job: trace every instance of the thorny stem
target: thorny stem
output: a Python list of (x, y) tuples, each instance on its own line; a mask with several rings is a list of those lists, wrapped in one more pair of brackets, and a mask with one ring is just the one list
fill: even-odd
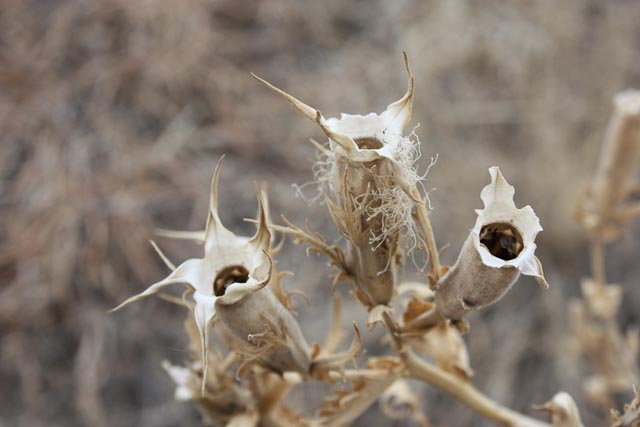
[(441, 322), (445, 321), (445, 319), (440, 313), (438, 309), (434, 306), (433, 308), (423, 313), (411, 321), (403, 327), (403, 330), (409, 331), (413, 331), (418, 330), (424, 333), (424, 331), (437, 325)]
[(515, 427), (551, 427), (551, 425), (512, 410), (499, 404), (475, 388), (471, 383), (462, 381), (457, 377), (423, 360), (410, 350), (407, 349), (398, 353), (405, 363), (410, 377), (429, 383), (450, 394), (480, 414), (487, 418), (506, 426)]
[(319, 252), (323, 253), (329, 257), (334, 265), (344, 272), (348, 274), (349, 270), (347, 265), (345, 262), (343, 257), (337, 254), (333, 247), (329, 246), (323, 241), (304, 232), (291, 224), (288, 226), (281, 226), (273, 224), (269, 224), (269, 228), (275, 231), (293, 236), (296, 239), (306, 243)]

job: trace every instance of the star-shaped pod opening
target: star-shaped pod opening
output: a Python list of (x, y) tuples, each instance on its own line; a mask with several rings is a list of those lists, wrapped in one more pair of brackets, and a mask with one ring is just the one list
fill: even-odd
[(370, 113), (366, 115), (354, 115), (342, 113), (340, 118), (333, 118), (325, 119), (320, 111), (306, 104), (257, 76), (252, 75), (258, 80), (283, 97), (299, 112), (305, 117), (317, 123), (330, 140), (330, 147), (332, 152), (347, 158), (352, 162), (366, 163), (386, 158), (401, 168), (411, 167), (417, 150), (417, 143), (410, 139), (403, 136), (403, 129), (411, 121), (414, 90), (414, 81), (405, 52), (404, 57), (408, 78), (408, 89), (402, 98), (387, 106), (386, 110), (381, 113)]
[(478, 216), (472, 232), (475, 247), (485, 265), (496, 268), (513, 267), (517, 268), (522, 274), (532, 276), (544, 287), (548, 287), (540, 262), (535, 255), (535, 238), (542, 229), (538, 218), (532, 208), (528, 206), (518, 209), (513, 200), (515, 189), (505, 180), (498, 167), (491, 167), (489, 171), (491, 178), (491, 183), (482, 189), (481, 198), (484, 204), (484, 209), (476, 210)]

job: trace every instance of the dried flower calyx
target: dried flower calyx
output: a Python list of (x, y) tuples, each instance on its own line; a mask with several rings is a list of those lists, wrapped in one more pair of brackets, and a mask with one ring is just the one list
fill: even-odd
[(259, 210), (256, 234), (251, 238), (239, 237), (224, 227), (218, 215), (217, 181), (219, 176), (221, 161), (219, 161), (212, 180), (209, 209), (204, 236), (204, 257), (187, 260), (172, 271), (168, 277), (150, 286), (143, 292), (130, 298), (114, 309), (118, 309), (132, 302), (156, 293), (166, 286), (177, 283), (186, 284), (185, 298), (192, 295), (193, 301), (189, 303), (201, 340), (203, 368), (205, 379), (208, 363), (207, 352), (210, 326), (215, 315), (220, 317), (225, 328), (243, 342), (257, 346), (255, 336), (262, 335), (261, 345), (268, 341), (268, 346), (260, 349), (261, 361), (269, 367), (276, 370), (292, 369), (307, 372), (309, 365), (309, 347), (292, 315), (280, 302), (270, 288), (266, 287), (273, 275), (273, 263), (269, 254), (270, 246), (270, 233), (268, 229), (262, 198), (258, 196)]
[(403, 135), (404, 128), (411, 120), (414, 89), (413, 77), (406, 61), (409, 80), (407, 92), (401, 99), (389, 105), (383, 113), (362, 115), (341, 114), (340, 118), (325, 119), (320, 112), (263, 80), (258, 79), (289, 101), (302, 115), (318, 124), (329, 139), (329, 149), (321, 148), (325, 157), (315, 165), (316, 177), (326, 197), (330, 212), (341, 232), (348, 240), (348, 269), (355, 283), (355, 295), (370, 309), (377, 305), (387, 305), (393, 297), (397, 269), (401, 261), (400, 247), (403, 239), (410, 241), (412, 246), (416, 246), (418, 237), (412, 215), (416, 191), (415, 187), (421, 178), (416, 172), (414, 164), (419, 154), (418, 142)]
[(484, 188), (481, 193), (484, 209), (476, 211), (477, 215), (476, 223), (465, 242), (455, 264), (437, 284), (436, 305), (443, 316), (453, 320), (460, 320), (467, 312), (484, 307), (498, 300), (506, 293), (521, 274), (533, 276), (544, 288), (548, 287), (539, 261), (535, 255), (535, 236), (542, 230), (537, 217), (530, 206), (518, 209), (513, 202), (514, 188), (508, 184), (496, 166), (489, 169), (492, 182)]

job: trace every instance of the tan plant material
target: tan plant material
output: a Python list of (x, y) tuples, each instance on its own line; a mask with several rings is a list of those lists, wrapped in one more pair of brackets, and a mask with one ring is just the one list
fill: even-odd
[[(215, 349), (207, 353), (209, 368), (204, 378), (203, 364), (199, 357), (202, 353), (200, 335), (194, 320), (191, 316), (184, 323), (189, 339), (190, 355), (192, 360), (184, 366), (173, 365), (167, 361), (163, 361), (163, 367), (176, 385), (174, 394), (177, 401), (193, 401), (209, 422), (227, 423), (238, 417), (254, 417), (258, 414), (255, 400), (250, 391), (236, 382), (232, 366), (236, 358), (234, 353), (230, 353), (225, 357)], [(206, 385), (202, 391), (202, 384)]]
[(340, 118), (325, 119), (320, 112), (263, 80), (255, 77), (290, 102), (299, 113), (318, 124), (329, 139), (329, 149), (320, 147), (323, 157), (315, 167), (317, 180), (325, 196), (329, 210), (340, 231), (349, 240), (347, 269), (354, 281), (358, 298), (370, 309), (378, 305), (387, 305), (393, 297), (398, 267), (401, 261), (400, 245), (405, 239), (413, 248), (419, 243), (413, 216), (415, 187), (421, 178), (416, 172), (414, 164), (419, 154), (417, 141), (403, 135), (404, 128), (411, 121), (414, 90), (414, 82), (405, 53), (405, 61), (409, 79), (407, 92), (401, 99), (389, 105), (383, 113), (362, 115), (342, 114)]
[(553, 427), (584, 427), (581, 420), (577, 407), (572, 397), (567, 392), (558, 392), (550, 401), (540, 405), (535, 406), (536, 409), (547, 411), (551, 414)]
[(389, 357), (369, 358), (366, 367), (366, 371), (382, 372), (382, 374), (372, 378), (365, 374), (361, 375), (355, 374), (351, 379), (347, 387), (342, 387), (334, 392), (334, 394), (324, 399), (323, 405), (319, 412), (318, 422), (320, 426), (333, 427), (340, 427), (349, 425), (384, 393), (388, 388), (403, 372), (404, 366), (398, 359)]
[(630, 200), (639, 189), (636, 175), (640, 162), (640, 90), (627, 90), (616, 95), (614, 99), (614, 113), (611, 117), (603, 145), (595, 177), (586, 197), (581, 202), (576, 213), (577, 217), (590, 235), (596, 235), (605, 240), (615, 239), (619, 235), (621, 224), (640, 214), (640, 203)]
[[(190, 401), (196, 404), (206, 421), (210, 423), (223, 423), (228, 426), (249, 427), (260, 425), (305, 425), (305, 419), (287, 407), (282, 398), (294, 385), (285, 379), (266, 371), (258, 366), (254, 366), (251, 378), (238, 381), (235, 368), (239, 360), (238, 353), (234, 350), (224, 356), (215, 349), (207, 353), (211, 368), (207, 372), (207, 379), (203, 379), (202, 362), (198, 358), (201, 353), (201, 343), (195, 320), (191, 317), (185, 321), (185, 328), (189, 337), (189, 344), (192, 361), (185, 366), (177, 366), (165, 361), (163, 366), (176, 385), (175, 398), (180, 401)], [(205, 386), (204, 392), (201, 388), (203, 382)]]
[(259, 195), (258, 230), (252, 238), (239, 237), (224, 227), (218, 215), (217, 183), (222, 159), (217, 164), (212, 180), (209, 211), (206, 223), (203, 258), (190, 259), (175, 268), (168, 277), (152, 285), (140, 294), (130, 298), (113, 310), (117, 310), (144, 297), (152, 295), (171, 284), (182, 283), (187, 286), (187, 296), (192, 296), (193, 303), (189, 305), (193, 313), (202, 344), (203, 380), (207, 378), (208, 359), (207, 354), (211, 322), (217, 314), (225, 328), (259, 354), (261, 362), (277, 371), (294, 370), (307, 373), (310, 362), (310, 349), (293, 315), (286, 309), (267, 285), (273, 275), (273, 262), (269, 254), (270, 246), (270, 233), (267, 227), (265, 212)]
[(464, 244), (456, 262), (437, 284), (435, 303), (440, 313), (446, 318), (459, 321), (469, 311), (480, 309), (497, 301), (508, 291), (521, 274), (533, 276), (544, 288), (549, 287), (543, 275), (541, 264), (535, 255), (535, 237), (542, 229), (538, 219), (530, 205), (517, 209), (513, 201), (515, 189), (508, 184), (496, 166), (489, 169), (492, 182), (484, 188), (481, 193), (484, 209), (476, 211), (478, 216), (475, 224)]
[(610, 427), (636, 427), (640, 426), (640, 391), (634, 385), (634, 390), (635, 396), (632, 402), (624, 405), (624, 413), (620, 414), (618, 410), (612, 410), (611, 413), (613, 419), (613, 423)]
[(607, 283), (605, 267), (605, 244), (620, 235), (623, 224), (640, 213), (640, 204), (632, 199), (638, 195), (637, 173), (640, 166), (640, 90), (625, 90), (614, 97), (614, 112), (610, 120), (600, 156), (596, 173), (585, 198), (579, 201), (576, 217), (583, 226), (590, 240), (592, 277), (582, 281), (582, 300), (572, 302), (571, 307), (574, 350), (589, 362), (593, 374), (584, 381), (584, 389), (589, 400), (604, 409), (612, 407), (614, 395), (628, 389), (629, 385), (640, 381), (640, 372), (637, 365), (640, 337), (637, 328), (629, 328), (626, 333), (621, 331), (616, 319), (624, 292), (619, 285)]
[[(322, 160), (314, 168), (331, 216), (349, 246), (344, 251), (307, 225), (305, 230), (283, 218), (285, 225), (272, 224), (265, 191), (258, 191), (257, 233), (251, 238), (237, 236), (222, 225), (218, 213), (217, 183), (220, 170), (219, 161), (212, 180), (208, 215), (204, 232), (160, 231), (166, 237), (193, 240), (203, 245), (204, 257), (189, 259), (176, 267), (152, 241), (153, 246), (172, 273), (115, 309), (155, 293), (171, 284), (182, 283), (187, 287), (181, 299), (164, 295), (165, 299), (188, 307), (192, 313), (186, 326), (192, 354), (201, 356), (183, 367), (163, 364), (176, 385), (176, 399), (194, 401), (209, 420), (233, 427), (347, 427), (377, 401), (385, 414), (396, 421), (411, 417), (423, 427), (430, 424), (409, 381), (421, 381), (449, 394), (487, 419), (509, 427), (583, 427), (573, 398), (563, 391), (539, 408), (551, 412), (552, 425), (500, 405), (473, 385), (470, 356), (462, 336), (470, 326), (463, 318), (469, 311), (480, 309), (500, 300), (522, 274), (532, 276), (544, 287), (548, 287), (536, 251), (535, 237), (543, 229), (532, 207), (516, 208), (513, 198), (515, 191), (495, 166), (489, 169), (491, 181), (480, 193), (485, 208), (476, 211), (477, 219), (453, 267), (440, 265), (426, 197), (418, 190), (421, 178), (413, 167), (419, 152), (418, 141), (402, 134), (412, 115), (413, 79), (405, 54), (409, 82), (406, 94), (380, 114), (356, 115), (342, 114), (340, 118), (325, 119), (321, 113), (260, 79), (306, 117), (318, 124), (329, 139), (328, 147), (320, 146)], [(287, 292), (279, 281), (286, 272), (277, 273), (275, 257), (283, 245), (272, 246), (271, 232), (279, 232), (325, 256), (338, 271), (333, 281), (350, 280), (354, 296), (369, 310), (369, 323), (383, 323), (387, 333), (381, 342), (391, 350), (387, 355), (367, 358), (361, 368), (357, 362), (362, 353), (362, 335), (355, 323), (352, 343), (345, 351), (338, 350), (343, 340), (341, 299), (335, 291), (332, 322), (323, 344), (309, 345), (291, 310), (290, 298), (297, 291)], [(595, 275), (594, 281), (583, 284), (584, 303), (574, 309), (582, 351), (593, 352), (597, 367), (592, 388), (608, 392), (628, 381), (639, 345), (633, 334), (623, 343), (615, 331), (615, 317), (622, 297), (619, 287), (604, 286), (601, 275)], [(324, 382), (332, 388), (312, 418), (289, 408), (287, 397), (300, 383), (311, 380)], [(430, 262), (426, 282), (407, 282), (397, 285), (397, 275), (407, 240), (409, 249), (424, 250)], [(209, 349), (209, 331), (212, 324), (228, 354)], [(637, 398), (616, 421), (636, 423)], [(618, 358), (606, 359), (615, 352)]]
[(436, 363), (438, 367), (459, 377), (464, 381), (468, 381), (473, 375), (473, 371), (470, 366), (470, 359), (466, 346), (459, 330), (453, 326), (447, 321), (439, 324), (425, 333), (420, 340), (416, 340), (413, 344), (413, 348), (419, 353), (430, 356)]
[(605, 409), (613, 405), (613, 395), (627, 390), (630, 382), (634, 382), (640, 377), (636, 363), (639, 352), (638, 329), (630, 328), (625, 335), (620, 332), (616, 319), (622, 296), (622, 289), (616, 285), (599, 286), (592, 279), (585, 279), (582, 284), (583, 299), (572, 301), (570, 306), (571, 320), (571, 327), (573, 334), (573, 347), (577, 355), (582, 355), (589, 363), (593, 373), (582, 383), (586, 394), (590, 401)]
[(431, 315), (437, 312), (435, 302), (435, 293), (423, 285), (417, 286), (411, 283), (403, 283), (399, 288), (399, 294), (407, 293), (411, 296), (406, 302), (402, 317), (402, 326), (398, 327), (403, 331), (402, 340), (411, 346), (418, 353), (432, 358), (438, 367), (459, 377), (464, 381), (468, 381), (472, 377), (473, 372), (470, 366), (470, 359), (468, 351), (459, 329), (453, 326), (450, 321), (437, 316), (429, 318), (434, 321), (425, 328), (423, 321), (427, 318), (424, 314)]

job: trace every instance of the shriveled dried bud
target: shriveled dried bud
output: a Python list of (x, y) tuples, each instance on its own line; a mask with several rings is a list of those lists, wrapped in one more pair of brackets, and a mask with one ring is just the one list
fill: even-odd
[(616, 95), (614, 99), (615, 111), (610, 121), (605, 138), (595, 178), (587, 198), (580, 207), (577, 214), (582, 223), (589, 232), (596, 233), (601, 237), (607, 239), (615, 238), (619, 233), (619, 224), (640, 213), (640, 205), (627, 203), (633, 192), (639, 191), (638, 184), (634, 178), (640, 164), (640, 90), (627, 90)]
[(572, 397), (567, 392), (560, 392), (555, 395), (551, 401), (535, 407), (537, 409), (549, 412), (552, 416), (552, 423), (553, 427), (583, 427), (577, 407)]
[(152, 285), (141, 293), (130, 298), (114, 309), (119, 309), (130, 303), (156, 293), (168, 285), (182, 283), (187, 286), (186, 296), (193, 295), (191, 307), (200, 336), (204, 374), (205, 379), (208, 363), (207, 353), (210, 325), (217, 311), (225, 327), (240, 340), (256, 348), (256, 342), (250, 335), (264, 335), (271, 343), (268, 349), (261, 348), (261, 362), (276, 370), (297, 370), (307, 372), (309, 364), (309, 347), (294, 317), (280, 302), (267, 286), (273, 274), (273, 263), (269, 255), (270, 243), (270, 233), (267, 226), (262, 199), (258, 197), (259, 207), (258, 230), (252, 238), (239, 237), (224, 227), (218, 215), (217, 183), (222, 158), (216, 167), (212, 181), (209, 211), (204, 236), (204, 257), (190, 259), (181, 264), (166, 278)]
[(460, 320), (469, 311), (482, 308), (500, 299), (510, 288), (521, 274), (533, 276), (544, 288), (548, 287), (539, 261), (535, 255), (536, 246), (534, 242), (537, 233), (542, 230), (539, 220), (530, 206), (518, 209), (513, 202), (514, 188), (508, 184), (496, 166), (489, 169), (492, 182), (484, 188), (480, 194), (485, 208), (477, 211), (477, 220), (462, 248), (456, 263), (437, 284), (436, 304), (442, 316), (454, 320)]
[(405, 61), (409, 79), (407, 92), (400, 100), (389, 105), (385, 111), (379, 114), (356, 115), (342, 114), (340, 118), (325, 119), (320, 112), (263, 80), (257, 78), (290, 102), (302, 115), (318, 124), (329, 139), (329, 150), (322, 148), (326, 158), (316, 165), (316, 178), (323, 187), (332, 217), (349, 243), (349, 271), (355, 282), (358, 297), (368, 308), (389, 303), (393, 296), (397, 268), (400, 261), (399, 246), (402, 237), (416, 238), (412, 213), (414, 203), (415, 185), (420, 179), (414, 167), (419, 148), (417, 142), (403, 135), (403, 129), (411, 121), (414, 83), (405, 53)]

